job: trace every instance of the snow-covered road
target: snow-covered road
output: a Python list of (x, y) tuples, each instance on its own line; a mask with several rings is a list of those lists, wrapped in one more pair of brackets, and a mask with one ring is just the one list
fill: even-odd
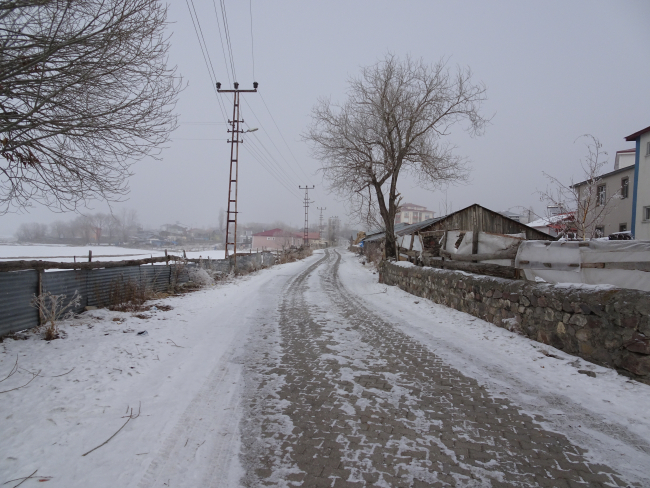
[[(10, 373), (17, 358), (21, 369), (0, 384), (3, 392), (35, 379), (23, 388), (0, 394), (2, 428), (0, 442), (0, 483), (33, 475), (21, 487), (36, 486), (42, 478), (52, 487), (354, 486), (570, 486), (568, 481), (591, 486), (650, 486), (650, 388), (462, 313), (377, 283), (377, 275), (346, 250), (319, 251), (304, 261), (279, 266), (191, 294), (159, 301), (174, 308), (147, 312), (144, 318), (103, 310), (91, 311), (63, 326), (68, 338), (52, 341), (6, 339), (0, 346), (0, 380)], [(87, 456), (81, 455), (108, 440), (128, 419), (129, 407), (141, 412), (114, 437)], [(579, 369), (592, 370), (596, 378), (577, 373)]]

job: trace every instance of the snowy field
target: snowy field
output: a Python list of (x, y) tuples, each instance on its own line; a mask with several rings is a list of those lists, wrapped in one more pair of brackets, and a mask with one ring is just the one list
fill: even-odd
[[(93, 255), (93, 261), (111, 261), (131, 259), (141, 259), (164, 256), (164, 250), (148, 250), (127, 248), (115, 246), (76, 246), (54, 245), (22, 245), (0, 244), (0, 261), (17, 260), (40, 260), (62, 262), (74, 262), (74, 255), (78, 261), (84, 262), (88, 260), (89, 250)], [(221, 250), (208, 249), (200, 250), (195, 250), (188, 248), (186, 254), (188, 258), (200, 258), (223, 259), (225, 252)], [(182, 255), (182, 251), (169, 249), (169, 254)]]
[[(104, 310), (89, 311), (62, 326), (66, 338), (47, 342), (30, 335), (26, 340), (5, 339), (0, 345), (0, 381), (0, 403), (4, 423), (0, 443), (0, 484), (36, 473), (21, 487), (40, 486), (39, 480), (47, 480), (46, 487), (59, 487), (238, 486), (240, 477), (238, 424), (242, 413), (242, 367), (237, 358), (249, 346), (247, 332), (257, 318), (254, 308), (274, 308), (283, 287), (305, 268), (323, 256), (321, 250), (304, 261), (277, 266), (190, 294), (159, 300), (155, 304), (172, 306), (172, 310), (153, 309), (138, 318), (131, 314)], [(485, 385), (492, 395), (507, 397), (527, 413), (544, 415), (546, 428), (562, 433), (575, 443), (588, 449), (591, 457), (650, 487), (650, 387), (618, 375), (615, 371), (596, 366), (473, 317), (377, 283), (377, 275), (350, 253), (344, 252), (340, 273), (345, 288), (403, 331), (422, 342), (452, 366)], [(579, 369), (592, 370), (596, 378), (577, 373)], [(173, 460), (161, 466), (161, 459)]]

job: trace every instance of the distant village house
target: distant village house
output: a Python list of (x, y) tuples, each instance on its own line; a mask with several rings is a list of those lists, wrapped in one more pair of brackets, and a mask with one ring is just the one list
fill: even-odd
[(434, 217), (434, 212), (427, 209), (426, 207), (410, 203), (401, 204), (395, 218), (395, 224), (405, 223), (410, 224), (421, 222), (428, 220)]

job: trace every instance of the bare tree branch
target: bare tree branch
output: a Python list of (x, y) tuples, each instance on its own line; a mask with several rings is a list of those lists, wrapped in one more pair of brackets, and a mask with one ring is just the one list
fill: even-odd
[(553, 224), (558, 227), (558, 234), (565, 237), (575, 235), (579, 239), (585, 240), (590, 238), (601, 237), (598, 233), (599, 228), (608, 214), (614, 209), (615, 203), (620, 197), (620, 190), (607, 194), (600, 191), (602, 170), (608, 161), (601, 159), (608, 154), (602, 150), (602, 145), (598, 139), (592, 135), (586, 134), (576, 139), (587, 138), (591, 140), (586, 144), (588, 156), (580, 161), (583, 181), (576, 182), (572, 177), (568, 185), (556, 177), (543, 172), (549, 183), (547, 189), (539, 192), (540, 200), (546, 202), (547, 206), (554, 206), (561, 209), (563, 213), (570, 214), (571, 218), (559, 220)]
[(169, 40), (165, 33), (168, 7), (158, 0), (46, 0), (0, 1), (0, 153), (5, 160), (0, 165), (0, 214), (39, 203), (58, 210), (71, 210), (89, 200), (98, 199), (117, 201), (128, 192), (127, 180), (132, 163), (146, 156), (157, 157), (177, 123), (174, 107), (181, 88), (181, 81), (174, 68), (167, 68)]

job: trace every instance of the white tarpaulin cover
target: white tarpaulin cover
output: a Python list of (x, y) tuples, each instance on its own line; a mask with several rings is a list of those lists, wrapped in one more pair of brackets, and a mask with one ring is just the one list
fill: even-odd
[[(406, 249), (410, 249), (410, 247), (412, 236), (410, 233), (409, 235), (397, 236), (397, 241), (399, 246)], [(412, 250), (420, 252), (422, 251), (422, 248), (419, 236), (415, 235), (413, 239), (413, 246)]]
[[(517, 235), (512, 236), (483, 232), (479, 232), (478, 247), (478, 254), (485, 254), (494, 253), (508, 249), (510, 246), (518, 244), (524, 237)], [(463, 239), (458, 248), (454, 248), (459, 235), (463, 231), (449, 231), (445, 250), (453, 254), (469, 255), (472, 254), (472, 249), (473, 231), (466, 231)], [(511, 266), (511, 259), (498, 259), (494, 260), (480, 261), (485, 263), (501, 265), (507, 266)]]
[(650, 241), (592, 241), (579, 242), (575, 241), (526, 241), (521, 244), (515, 262), (516, 267), (524, 270), (526, 279), (533, 281), (543, 280), (550, 283), (569, 283), (599, 285), (604, 284), (613, 285), (617, 287), (650, 291), (650, 272), (635, 270), (595, 268), (584, 268), (582, 264), (605, 263), (643, 263), (650, 262)]

